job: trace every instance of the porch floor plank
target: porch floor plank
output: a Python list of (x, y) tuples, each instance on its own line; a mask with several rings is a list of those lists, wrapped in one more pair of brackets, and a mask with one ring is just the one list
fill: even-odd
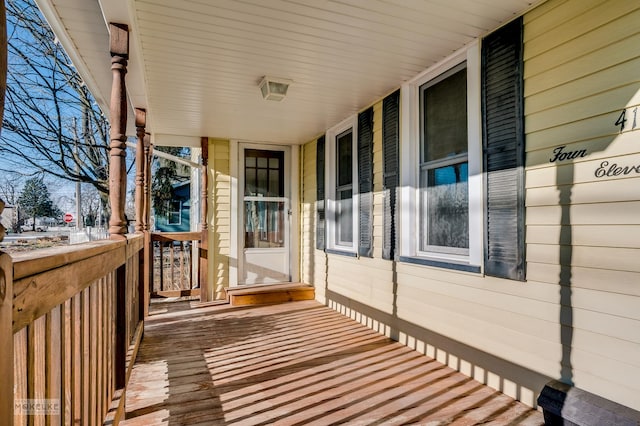
[(284, 304), (240, 307), (217, 305), (201, 307), (189, 302), (180, 302), (152, 305), (152, 315), (145, 321), (145, 334), (130, 380), (126, 397), (126, 426), (147, 425), (243, 425), (414, 424), (447, 425), (501, 424), (542, 425), (542, 414), (440, 363), (387, 338), (314, 301), (298, 301)]

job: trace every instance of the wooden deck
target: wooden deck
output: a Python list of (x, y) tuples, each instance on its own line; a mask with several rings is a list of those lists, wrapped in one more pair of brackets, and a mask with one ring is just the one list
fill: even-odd
[(277, 305), (242, 307), (223, 305), (197, 307), (197, 302), (185, 302), (153, 304), (151, 310), (153, 314), (146, 322), (145, 333), (131, 377), (126, 400), (126, 425), (260, 425), (399, 424), (444, 425), (503, 424), (538, 425), (544, 423), (540, 413), (433, 360), (391, 340), (314, 301), (300, 301)]

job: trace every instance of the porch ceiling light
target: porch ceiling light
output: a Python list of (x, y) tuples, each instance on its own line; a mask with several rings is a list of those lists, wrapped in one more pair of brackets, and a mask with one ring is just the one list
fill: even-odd
[(261, 79), (259, 85), (262, 95), (265, 100), (281, 101), (286, 96), (288, 88), (292, 81), (287, 79), (275, 78), (266, 76)]

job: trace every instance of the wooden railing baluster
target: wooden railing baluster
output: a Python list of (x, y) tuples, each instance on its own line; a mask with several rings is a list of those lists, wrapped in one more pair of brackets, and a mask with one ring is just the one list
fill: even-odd
[[(202, 232), (160, 232), (151, 234), (149, 246), (154, 258), (154, 270), (152, 274), (157, 281), (152, 281), (149, 287), (149, 291), (152, 297), (200, 296), (200, 274), (194, 268), (192, 260), (192, 250), (198, 250)], [(200, 267), (196, 263), (196, 268)]]

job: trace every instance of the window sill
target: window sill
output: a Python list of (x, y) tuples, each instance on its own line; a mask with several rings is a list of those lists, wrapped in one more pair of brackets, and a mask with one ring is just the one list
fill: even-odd
[(436, 267), (474, 273), (480, 273), (481, 271), (480, 266), (471, 265), (467, 264), (450, 262), (422, 258), (401, 256), (399, 258), (399, 262), (402, 262), (420, 265)]
[(328, 248), (324, 251), (328, 254), (332, 254), (345, 256), (352, 257), (357, 257), (357, 253), (343, 250), (335, 249), (328, 249)]

